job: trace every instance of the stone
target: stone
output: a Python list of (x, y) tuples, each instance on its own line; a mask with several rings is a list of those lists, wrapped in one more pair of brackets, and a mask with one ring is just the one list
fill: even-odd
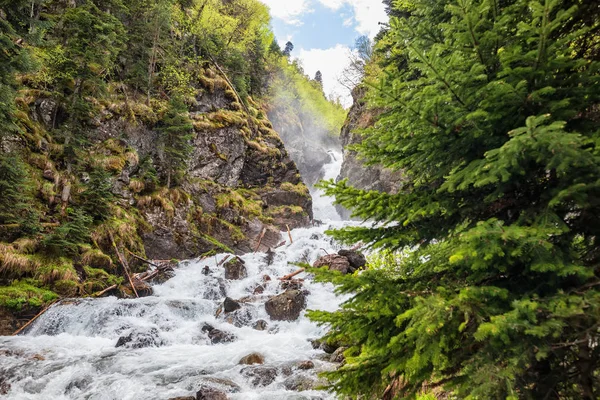
[(265, 307), (266, 311), (272, 320), (281, 321), (292, 321), (297, 320), (302, 310), (306, 307), (306, 293), (298, 290), (289, 290), (281, 294), (273, 297), (265, 303)]
[(163, 340), (160, 338), (158, 330), (156, 328), (152, 328), (146, 331), (133, 331), (127, 335), (119, 337), (115, 347), (123, 347), (135, 349), (151, 347), (159, 347), (165, 344)]
[(267, 329), (268, 325), (268, 323), (264, 320), (257, 320), (252, 326), (252, 328), (256, 330), (263, 331)]
[(316, 384), (316, 380), (310, 377), (302, 375), (295, 375), (286, 379), (283, 383), (284, 387), (288, 390), (295, 391), (302, 391), (311, 390), (315, 388)]
[(229, 379), (212, 377), (212, 376), (202, 377), (202, 384), (206, 383), (210, 386), (220, 390), (222, 390), (228, 393), (237, 393), (241, 392), (242, 388), (236, 383)]
[(212, 344), (225, 343), (232, 342), (237, 338), (234, 334), (217, 329), (210, 325), (205, 323), (201, 329), (202, 332), (208, 333), (208, 338), (210, 339)]
[(7, 381), (4, 377), (0, 377), (0, 395), (7, 395), (9, 392), (11, 388), (11, 384), (7, 382)]
[(259, 353), (252, 353), (243, 357), (238, 363), (239, 364), (247, 365), (260, 364), (264, 364), (264, 356)]
[(202, 385), (196, 394), (196, 400), (228, 400), (228, 397), (226, 393), (206, 385)]
[(261, 366), (252, 366), (243, 368), (240, 372), (243, 376), (249, 379), (251, 384), (254, 386), (260, 386), (262, 387), (270, 385), (276, 379), (277, 375), (277, 369), (273, 367)]
[(223, 309), (225, 313), (229, 313), (239, 309), (241, 308), (241, 306), (238, 302), (234, 300), (229, 297), (226, 297), (226, 298), (223, 305)]
[(203, 270), (202, 268), (202, 273), (205, 275), (209, 275), (211, 272), (210, 268), (208, 267), (210, 266), (204, 266)]
[(283, 281), (282, 280), (280, 285), (283, 290), (298, 290), (302, 289), (303, 285), (303, 281), (295, 280), (291, 279), (293, 280), (287, 280)]
[(347, 258), (351, 267), (356, 270), (363, 268), (366, 264), (366, 260), (365, 256), (361, 253), (357, 251), (351, 250), (338, 250), (338, 255), (342, 256)]
[(51, 182), (54, 182), (55, 180), (55, 175), (53, 171), (49, 169), (45, 169), (43, 173), (43, 178)]
[(306, 370), (313, 369), (315, 366), (313, 362), (309, 360), (305, 361), (303, 361), (298, 364), (297, 368), (301, 370)]
[(347, 350), (347, 347), (338, 347), (332, 354), (330, 358), (330, 361), (334, 363), (342, 363), (345, 361), (345, 357), (343, 353)]
[(346, 257), (335, 254), (332, 254), (321, 257), (312, 264), (314, 268), (328, 267), (328, 269), (338, 271), (343, 274), (347, 274), (353, 272), (353, 270), (348, 259)]
[(180, 397), (171, 398), (168, 400), (196, 400), (196, 397), (194, 396), (184, 396)]
[(260, 285), (259, 285), (254, 289), (253, 293), (254, 295), (263, 294), (265, 289), (264, 286)]
[(228, 262), (224, 265), (225, 271), (225, 278), (232, 280), (239, 280), (247, 277), (247, 273), (246, 268), (242, 262), (236, 257), (232, 260)]

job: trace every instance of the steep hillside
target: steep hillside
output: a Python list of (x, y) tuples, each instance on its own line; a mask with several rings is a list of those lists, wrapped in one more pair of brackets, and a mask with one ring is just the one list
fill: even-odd
[[(0, 6), (0, 38), (7, 49), (0, 58), (2, 88), (0, 150), (0, 306), (24, 312), (60, 297), (85, 296), (126, 281), (127, 264), (133, 272), (146, 268), (132, 255), (153, 259), (184, 259), (209, 255), (219, 251), (246, 252), (277, 245), (280, 230), (307, 225), (312, 218), (311, 197), (297, 169), (265, 114), (263, 97), (270, 72), (266, 61), (282, 57), (273, 49), (267, 8), (255, 0), (193, 2), (170, 0), (148, 3), (142, 0), (110, 1), (50, 1), (34, 2), (19, 1)], [(132, 292), (120, 285), (123, 296)]]

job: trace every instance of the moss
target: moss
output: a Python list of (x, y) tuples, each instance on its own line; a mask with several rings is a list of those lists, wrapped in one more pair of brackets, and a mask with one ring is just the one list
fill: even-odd
[(62, 297), (73, 297), (77, 296), (80, 292), (80, 286), (77, 282), (70, 280), (60, 280), (55, 282), (52, 286), (53, 290), (57, 293)]
[(99, 249), (95, 249), (90, 246), (86, 246), (83, 250), (80, 260), (82, 264), (103, 270), (108, 271), (114, 271), (116, 267), (111, 258)]
[(246, 216), (251, 217), (259, 217), (262, 213), (262, 203), (256, 194), (248, 190), (240, 189), (236, 190), (231, 190), (218, 194), (215, 199), (217, 207), (220, 209), (233, 209)]
[(281, 189), (289, 192), (293, 192), (302, 196), (309, 196), (309, 190), (307, 186), (303, 183), (301, 182), (295, 185), (289, 182), (283, 182), (280, 187)]
[(117, 284), (117, 285), (121, 284), (124, 280), (124, 278), (115, 276), (110, 274), (102, 269), (98, 269), (87, 266), (84, 266), (84, 270), (87, 277), (85, 281), (82, 285), (82, 287), (85, 293), (91, 294), (102, 290), (110, 286)]
[(305, 210), (302, 207), (298, 206), (278, 206), (280, 207), (276, 207), (269, 210), (269, 214), (275, 216), (279, 216), (293, 214), (297, 214), (299, 215), (306, 214)]
[(281, 157), (281, 151), (278, 149), (270, 146), (264, 143), (252, 140), (247, 140), (246, 142), (248, 146), (260, 152), (261, 153), (268, 155), (272, 157)]
[(79, 281), (79, 278), (73, 264), (72, 260), (63, 257), (59, 258), (54, 258), (37, 256), (39, 260), (40, 266), (35, 272), (35, 278), (46, 284), (49, 284), (60, 280)]
[(11, 245), (3, 243), (0, 243), (0, 274), (10, 278), (19, 278), (28, 275), (34, 274), (37, 269), (41, 267), (40, 261), (34, 256), (22, 253), (17, 250)]
[(38, 287), (39, 283), (32, 280), (23, 280), (19, 281), (15, 281), (9, 286), (0, 287), (0, 306), (6, 307), (12, 309), (18, 310), (24, 307), (29, 306), (37, 307), (42, 306), (58, 298), (57, 294), (49, 290)]
[[(224, 251), (222, 252), (230, 253), (234, 253), (234, 251), (230, 248), (213, 237), (205, 233), (201, 234), (201, 236), (204, 240), (216, 247), (218, 249)], [(213, 251), (209, 252), (212, 253)]]

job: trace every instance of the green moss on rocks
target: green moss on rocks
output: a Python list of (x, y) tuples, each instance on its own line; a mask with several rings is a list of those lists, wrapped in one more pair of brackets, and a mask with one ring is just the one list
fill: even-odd
[(15, 281), (9, 286), (0, 287), (0, 307), (4, 307), (15, 310), (19, 310), (27, 306), (39, 307), (49, 303), (57, 299), (58, 295), (52, 291), (38, 287), (40, 283), (29, 279), (23, 279), (25, 280)]

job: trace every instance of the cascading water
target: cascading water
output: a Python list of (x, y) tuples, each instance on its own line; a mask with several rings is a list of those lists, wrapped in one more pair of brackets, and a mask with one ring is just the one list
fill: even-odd
[[(307, 387), (302, 382), (314, 382), (319, 371), (335, 367), (328, 361), (323, 361), (323, 351), (314, 349), (310, 341), (323, 335), (325, 329), (310, 322), (303, 313), (294, 322), (270, 321), (264, 306), (266, 300), (282, 291), (277, 278), (297, 270), (290, 262), (312, 262), (327, 252), (335, 252), (339, 247), (323, 234), (326, 229), (343, 226), (329, 200), (317, 192), (313, 194), (315, 201), (315, 217), (325, 222), (323, 226), (292, 230), (293, 243), (276, 250), (270, 263), (264, 253), (243, 255), (248, 277), (240, 280), (225, 280), (223, 267), (216, 264), (226, 256), (219, 255), (210, 260), (183, 262), (176, 270), (176, 275), (161, 285), (156, 285), (152, 296), (139, 299), (119, 299), (112, 297), (64, 301), (54, 306), (38, 319), (24, 335), (0, 338), (0, 381), (10, 385), (8, 399), (150, 399), (165, 400), (180, 396), (193, 396), (203, 384), (225, 391), (229, 399), (333, 399), (332, 394)], [(307, 278), (302, 289), (308, 290), (307, 309), (335, 310), (343, 299), (334, 295), (332, 285), (316, 283)], [(215, 317), (226, 296), (235, 299), (246, 298), (238, 315), (247, 323), (228, 322), (222, 313)], [(240, 358), (255, 352), (264, 356), (263, 372), (267, 380), (248, 373), (248, 365), (239, 365)], [(326, 167), (326, 180), (338, 176), (342, 154), (332, 154), (332, 163)], [(207, 323), (228, 339), (213, 344), (206, 329)], [(263, 331), (252, 327), (259, 319), (268, 323)], [(307, 370), (297, 366), (310, 359), (315, 367)], [(261, 295), (252, 295), (259, 285), (265, 289)], [(290, 380), (301, 383), (290, 388)], [(271, 281), (265, 281), (265, 275), (272, 277)]]

